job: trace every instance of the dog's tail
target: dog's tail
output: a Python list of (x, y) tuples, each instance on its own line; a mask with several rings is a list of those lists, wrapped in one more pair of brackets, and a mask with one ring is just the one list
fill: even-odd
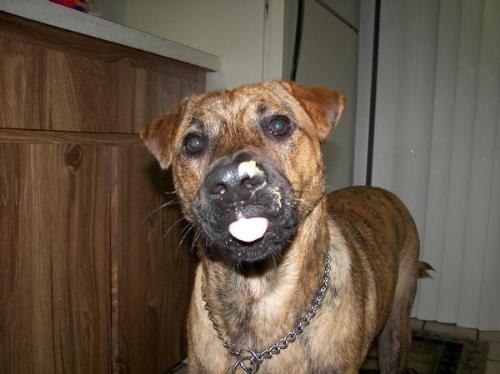
[(432, 275), (428, 272), (431, 271), (435, 271), (435, 270), (429, 263), (421, 261), (418, 261), (417, 264), (419, 278), (432, 278)]

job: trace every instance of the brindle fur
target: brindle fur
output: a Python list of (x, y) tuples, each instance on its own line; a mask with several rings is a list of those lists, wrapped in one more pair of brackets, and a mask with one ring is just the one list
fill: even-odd
[[(239, 347), (252, 347), (261, 351), (284, 336), (306, 312), (320, 281), (328, 251), (332, 259), (330, 287), (322, 308), (311, 324), (288, 349), (262, 364), (259, 373), (356, 373), (363, 362), (370, 346), (378, 339), (381, 373), (403, 372), (411, 339), (410, 315), (418, 274), (418, 235), (412, 218), (398, 198), (383, 189), (364, 187), (350, 187), (325, 196), (324, 168), (320, 146), (340, 117), (344, 104), (342, 95), (323, 89), (308, 89), (294, 83), (268, 82), (186, 99), (171, 113), (152, 123), (141, 134), (148, 147), (164, 167), (173, 166), (174, 183), (187, 219), (193, 221), (191, 206), (207, 172), (219, 158), (243, 149), (253, 150), (271, 160), (291, 184), (300, 221), (297, 234), (279, 258), (269, 258), (256, 265), (238, 265), (212, 258), (203, 239), (198, 242), (199, 265), (197, 269), (188, 322), (189, 365), (191, 373), (227, 373), (235, 361), (218, 339), (208, 318), (201, 292), (206, 291), (206, 300), (226, 336)], [(287, 114), (298, 127), (289, 141), (280, 143), (263, 137), (258, 128), (258, 120), (267, 113)], [(191, 159), (184, 157), (179, 150), (186, 133), (202, 125), (210, 134), (210, 149), (202, 157)]]

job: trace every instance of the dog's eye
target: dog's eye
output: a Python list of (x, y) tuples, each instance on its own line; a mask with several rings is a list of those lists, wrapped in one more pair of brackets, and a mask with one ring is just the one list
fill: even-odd
[(290, 121), (287, 117), (282, 116), (278, 116), (273, 118), (269, 121), (268, 128), (268, 130), (273, 136), (278, 137), (282, 137), (287, 135), (291, 132), (292, 128), (292, 125)]
[(205, 149), (206, 144), (206, 140), (204, 136), (196, 133), (193, 133), (189, 134), (184, 138), (183, 145), (185, 153), (189, 155), (193, 155), (197, 154), (201, 152)]

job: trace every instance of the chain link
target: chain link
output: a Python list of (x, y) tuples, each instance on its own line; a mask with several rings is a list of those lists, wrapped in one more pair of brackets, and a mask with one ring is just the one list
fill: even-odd
[(246, 373), (256, 373), (264, 360), (270, 359), (275, 355), (288, 348), (290, 344), (296, 341), (297, 337), (303, 333), (305, 328), (310, 324), (311, 320), (315, 317), (325, 298), (328, 288), (330, 278), (331, 264), (330, 266), (331, 259), (329, 254), (327, 254), (325, 267), (322, 279), (319, 288), (316, 292), (309, 309), (305, 315), (294, 327), (288, 334), (266, 349), (261, 352), (256, 352), (250, 349), (238, 349), (235, 344), (225, 337), (223, 331), (217, 322), (213, 314), (209, 308), (206, 299), (206, 295), (203, 290), (202, 298), (205, 303), (205, 309), (212, 324), (213, 328), (217, 334), (218, 339), (222, 341), (223, 345), (231, 355), (235, 356), (237, 360), (233, 367), (231, 372), (235, 373), (240, 369)]

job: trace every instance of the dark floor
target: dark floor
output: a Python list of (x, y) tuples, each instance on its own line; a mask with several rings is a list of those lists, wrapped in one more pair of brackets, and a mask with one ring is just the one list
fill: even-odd
[(489, 348), (487, 365), (486, 370), (486, 374), (500, 374), (500, 331), (482, 331), (474, 329), (459, 327), (455, 325), (424, 321), (413, 319), (412, 324), (414, 330), (421, 330), (434, 332), (449, 336), (453, 336), (461, 338), (476, 339), (489, 341)]

